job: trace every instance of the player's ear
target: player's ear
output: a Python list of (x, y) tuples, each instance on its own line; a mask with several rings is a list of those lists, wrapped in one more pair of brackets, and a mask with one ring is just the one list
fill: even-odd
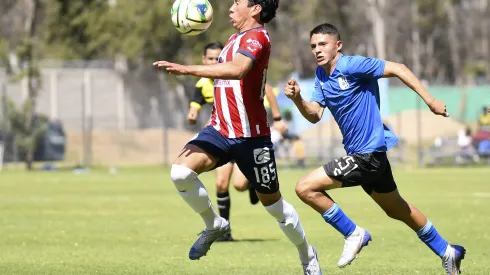
[(202, 55), (202, 63), (205, 63), (206, 61), (206, 56)]
[(337, 52), (341, 52), (343, 45), (343, 44), (341, 40), (339, 40), (336, 42), (337, 48)]
[(258, 4), (257, 4), (253, 6), (251, 10), (252, 14), (252, 16), (260, 15), (260, 14), (262, 10), (262, 6)]

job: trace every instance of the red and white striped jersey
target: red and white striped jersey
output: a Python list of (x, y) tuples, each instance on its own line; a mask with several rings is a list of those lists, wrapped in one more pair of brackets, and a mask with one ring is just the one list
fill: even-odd
[(209, 124), (227, 138), (253, 137), (270, 136), (270, 127), (267, 120), (267, 113), (263, 102), (268, 65), (271, 49), (270, 38), (265, 28), (259, 27), (232, 35), (221, 52), (219, 58), (219, 62), (232, 62), (236, 54), (243, 54), (253, 60), (253, 66), (248, 72), (242, 80), (231, 80), (215, 79), (214, 84), (214, 106)]

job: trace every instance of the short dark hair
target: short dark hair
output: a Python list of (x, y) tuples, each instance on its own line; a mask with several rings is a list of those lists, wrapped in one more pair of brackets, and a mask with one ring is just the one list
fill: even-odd
[(327, 34), (335, 38), (337, 39), (335, 40), (340, 40), (340, 33), (338, 29), (333, 25), (328, 23), (324, 23), (317, 26), (310, 31), (310, 38), (315, 34)]
[(210, 49), (220, 49), (222, 50), (224, 48), (222, 44), (219, 42), (211, 42), (213, 43), (208, 43), (208, 44), (204, 46), (203, 51), (203, 52), (204, 57), (207, 53), (207, 50)]
[(267, 23), (271, 21), (276, 15), (276, 10), (278, 9), (279, 1), (280, 0), (248, 0), (248, 7), (251, 7), (255, 5), (259, 5), (263, 8), (262, 9), (260, 13), (260, 21), (263, 23)]

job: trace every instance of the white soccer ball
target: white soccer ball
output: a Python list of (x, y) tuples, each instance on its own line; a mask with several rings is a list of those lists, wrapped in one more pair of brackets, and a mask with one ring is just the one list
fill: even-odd
[(176, 0), (173, 4), (171, 12), (171, 16), (172, 22), (175, 28), (180, 32), (187, 35), (197, 35), (202, 33), (208, 29), (212, 22), (213, 18), (213, 9), (211, 5), (208, 0)]

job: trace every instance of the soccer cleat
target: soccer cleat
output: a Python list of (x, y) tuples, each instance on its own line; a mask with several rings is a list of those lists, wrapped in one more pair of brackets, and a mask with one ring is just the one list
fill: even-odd
[(231, 234), (231, 230), (230, 232), (225, 234), (221, 236), (216, 239), (216, 242), (227, 242), (234, 241), (234, 239)]
[(442, 258), (442, 266), (444, 269), (447, 275), (458, 275), (462, 273), (460, 269), (461, 261), (465, 256), (466, 251), (464, 247), (463, 246), (455, 245), (449, 245), (447, 249), (446, 250), (445, 254)]
[(316, 250), (313, 246), (312, 248), (315, 256), (308, 264), (302, 264), (304, 275), (322, 275), (322, 273), (321, 268), (319, 264), (318, 257)]
[(362, 228), (357, 226), (353, 233), (351, 235), (344, 238), (344, 249), (342, 253), (341, 257), (338, 263), (338, 267), (342, 268), (349, 264), (358, 257), (358, 255), (361, 251), (363, 247), (368, 245), (369, 241), (372, 240), (371, 236), (368, 231)]
[(189, 252), (189, 258), (192, 260), (197, 260), (206, 255), (210, 248), (213, 242), (218, 238), (230, 232), (230, 226), (229, 222), (223, 219), (223, 223), (222, 223), (221, 227), (215, 230), (210, 230), (206, 229), (199, 233), (199, 237), (196, 241), (191, 248)]
[(254, 188), (250, 186), (248, 190), (249, 191), (249, 195), (250, 203), (253, 205), (257, 204), (259, 201), (259, 199)]

